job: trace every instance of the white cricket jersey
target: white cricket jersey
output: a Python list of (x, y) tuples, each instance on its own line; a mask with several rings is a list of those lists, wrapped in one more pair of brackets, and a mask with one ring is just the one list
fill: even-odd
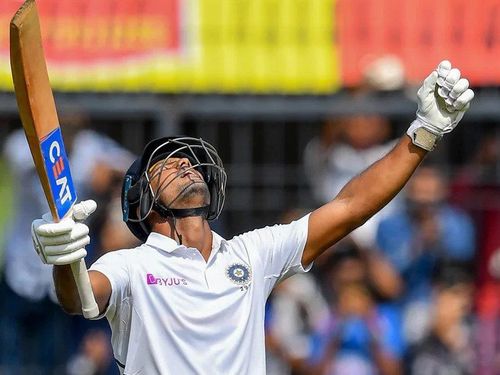
[(298, 272), (306, 272), (300, 263), (307, 237), (308, 225), (308, 215), (288, 225), (277, 225), (256, 230), (225, 240), (214, 232), (211, 256), (206, 263), (198, 250), (179, 245), (171, 238), (151, 232), (145, 244), (133, 249), (114, 251), (102, 256), (90, 269), (104, 274), (110, 280), (112, 291), (108, 308), (105, 314), (111, 327), (114, 356), (122, 374), (129, 375), (149, 375), (162, 374), (186, 375), (193, 374), (254, 375), (265, 374), (264, 317), (266, 300), (277, 281)]

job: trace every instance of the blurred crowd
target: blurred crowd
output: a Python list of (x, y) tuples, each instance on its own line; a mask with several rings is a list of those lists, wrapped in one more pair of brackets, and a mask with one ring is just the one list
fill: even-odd
[[(493, 134), (485, 134), (471, 159), (450, 176), (444, 166), (430, 161), (421, 166), (403, 191), (379, 213), (320, 257), (310, 273), (298, 275), (279, 283), (268, 301), (266, 319), (268, 375), (395, 375), (399, 374), (432, 375), (500, 375), (500, 264), (500, 139)], [(109, 342), (109, 331), (105, 321), (87, 322), (82, 318), (65, 315), (56, 303), (50, 267), (42, 265), (31, 245), (30, 222), (47, 210), (22, 130), (11, 132), (3, 145), (3, 155), (13, 174), (15, 215), (3, 230), (2, 252), (4, 256), (0, 285), (0, 375), (40, 374), (101, 375), (116, 374)], [(135, 157), (111, 139), (88, 128), (88, 120), (83, 114), (75, 113), (64, 117), (64, 136), (79, 199), (94, 198), (100, 207), (90, 222), (92, 243), (88, 248), (87, 263), (91, 263), (106, 251), (135, 246), (136, 242), (121, 220), (120, 193), (122, 175)], [(312, 199), (317, 206), (331, 200), (348, 181), (386, 153), (392, 146), (390, 121), (379, 115), (362, 114), (339, 117), (326, 121), (318, 135), (309, 142), (303, 153), (304, 171), (308, 179)], [(279, 220), (286, 223), (302, 216), (314, 207), (290, 208)]]
[[(269, 374), (368, 375), (410, 374), (415, 375), (500, 375), (500, 272), (500, 142), (500, 137), (484, 133), (472, 158), (450, 177), (447, 173), (449, 166), (428, 162), (421, 166), (398, 197), (363, 226), (322, 255), (311, 273), (294, 277), (284, 281), (275, 289), (268, 303), (267, 338)], [(318, 204), (325, 203), (338, 193), (347, 181), (384, 155), (393, 144), (389, 139), (388, 120), (376, 115), (353, 115), (326, 122), (318, 136), (309, 142), (304, 154), (304, 162), (312, 193)], [(304, 214), (294, 209), (286, 213), (281, 221), (286, 223)]]

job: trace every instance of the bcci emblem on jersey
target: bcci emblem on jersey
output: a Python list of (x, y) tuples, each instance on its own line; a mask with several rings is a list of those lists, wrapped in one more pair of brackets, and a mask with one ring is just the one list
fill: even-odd
[(226, 276), (234, 283), (238, 285), (248, 285), (251, 280), (251, 271), (249, 267), (240, 263), (236, 263), (229, 266), (226, 270)]

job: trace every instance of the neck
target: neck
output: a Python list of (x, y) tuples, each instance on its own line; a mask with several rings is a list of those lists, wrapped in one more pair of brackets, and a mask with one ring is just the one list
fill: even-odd
[(199, 250), (205, 260), (207, 261), (210, 255), (212, 247), (212, 233), (207, 220), (199, 216), (191, 216), (193, 217), (176, 218), (174, 227), (174, 219), (168, 219), (154, 220), (152, 227), (152, 231), (162, 234), (171, 238), (187, 247), (195, 248)]
[(443, 344), (452, 349), (458, 349), (464, 345), (465, 338), (460, 323), (452, 320), (450, 321), (439, 322), (434, 325), (434, 332), (437, 337), (441, 340)]

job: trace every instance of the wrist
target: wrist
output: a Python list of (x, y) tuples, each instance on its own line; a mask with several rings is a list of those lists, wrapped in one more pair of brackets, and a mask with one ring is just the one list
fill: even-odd
[(434, 150), (435, 147), (442, 137), (442, 132), (439, 131), (439, 129), (423, 120), (418, 116), (411, 124), (408, 130), (407, 129), (407, 134), (410, 138), (413, 144), (425, 150), (430, 151)]

